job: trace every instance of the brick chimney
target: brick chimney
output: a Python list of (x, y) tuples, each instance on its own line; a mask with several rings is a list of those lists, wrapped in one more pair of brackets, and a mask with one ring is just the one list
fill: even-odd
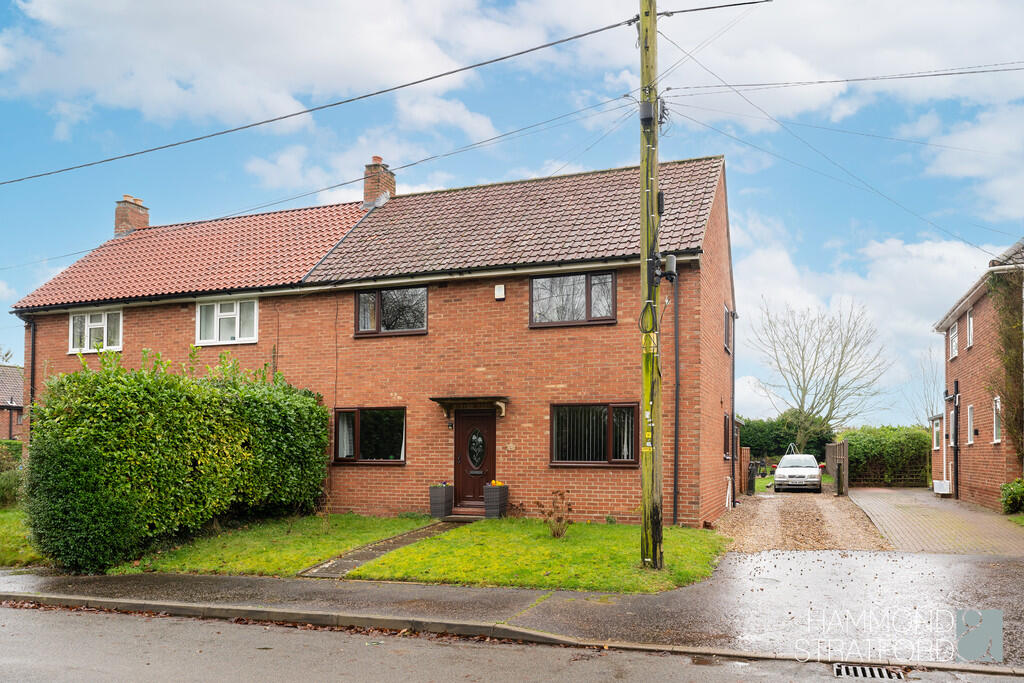
[(142, 204), (141, 199), (125, 194), (122, 200), (116, 202), (114, 231), (115, 237), (126, 235), (136, 230), (144, 229), (149, 227), (149, 209)]
[(393, 172), (389, 170), (387, 165), (383, 163), (382, 156), (372, 156), (372, 163), (365, 166), (364, 181), (364, 206), (368, 207), (376, 202), (385, 193), (390, 197), (394, 196), (396, 189), (395, 176)]

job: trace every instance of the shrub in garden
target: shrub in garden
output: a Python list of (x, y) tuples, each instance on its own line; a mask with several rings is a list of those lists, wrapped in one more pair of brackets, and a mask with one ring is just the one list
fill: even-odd
[(1004, 514), (1014, 514), (1024, 512), (1024, 479), (1020, 478), (1015, 480), (1001, 485), (1001, 493), (1000, 500)]
[[(137, 371), (121, 368), (116, 354), (101, 354), (101, 369), (56, 376), (48, 379), (44, 403), (34, 408), (27, 491), (30, 526), (39, 549), (70, 570), (94, 572), (134, 557), (158, 539), (194, 531), (228, 509), (278, 506), (309, 510), (318, 496), (326, 465), (324, 453), (328, 416), (315, 395), (292, 388), (277, 378), (273, 381), (212, 369), (213, 379), (198, 379), (188, 374), (173, 374), (158, 356)], [(315, 431), (323, 433), (308, 448), (317, 448), (318, 472), (314, 486), (310, 452), (296, 442)], [(286, 428), (270, 416), (272, 402), (287, 419), (304, 423)]]
[(14, 440), (0, 439), (0, 472), (16, 468), (20, 462), (22, 450), (22, 442), (18, 440)]
[(878, 427), (864, 427), (846, 432), (838, 438), (848, 443), (849, 479), (851, 483), (868, 483), (901, 486), (928, 486), (931, 451), (931, 436), (926, 429), (917, 427), (882, 426)]
[(573, 509), (572, 505), (568, 498), (568, 491), (562, 490), (552, 491), (550, 508), (539, 502), (534, 503), (548, 527), (553, 538), (563, 538), (571, 522), (570, 515)]
[(10, 470), (0, 471), (0, 508), (11, 505), (17, 502), (20, 494), (21, 478), (21, 472), (11, 468)]

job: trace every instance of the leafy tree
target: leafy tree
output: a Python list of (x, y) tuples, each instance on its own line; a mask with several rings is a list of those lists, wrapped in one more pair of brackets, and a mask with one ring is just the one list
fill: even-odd
[(797, 451), (811, 453), (820, 459), (824, 457), (825, 445), (833, 440), (834, 434), (820, 419), (802, 416), (794, 409), (790, 409), (775, 418), (767, 419), (741, 419), (744, 423), (740, 430), (740, 444), (751, 448), (751, 458), (762, 459), (766, 457), (778, 457), (784, 454), (790, 443), (796, 443), (797, 432), (801, 425), (805, 425), (808, 435), (807, 441), (802, 449), (798, 446)]

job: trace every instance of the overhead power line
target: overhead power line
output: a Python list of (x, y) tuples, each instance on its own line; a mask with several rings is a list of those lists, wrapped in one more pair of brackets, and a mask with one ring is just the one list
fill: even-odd
[(1024, 60), (992, 64), (957, 67), (928, 71), (912, 72), (832, 79), (776, 82), (744, 83), (734, 84), (729, 88), (723, 88), (721, 84), (711, 84), (667, 87), (664, 92), (685, 90), (691, 92), (675, 95), (675, 97), (687, 97), (712, 94), (719, 94), (740, 91), (753, 91), (805, 86), (865, 82), (914, 79), (1024, 71)]
[[(374, 91), (254, 122), (131, 152), (65, 167), (0, 181), (0, 186), (12, 184), (82, 169), (148, 154), (198, 142), (309, 114), (382, 95), (497, 63), (595, 35), (616, 28), (636, 23), (639, 17), (635, 16), (611, 24), (504, 55)], [(692, 8), (659, 14), (664, 16), (764, 3), (772, 0), (757, 0), (751, 1)]]
[[(917, 212), (876, 187), (868, 181), (852, 171), (800, 136), (790, 128), (754, 102), (697, 59), (691, 55), (691, 60), (729, 89), (785, 130), (789, 134), (834, 166), (875, 194), (881, 197), (907, 213), (930, 225), (938, 230), (975, 248), (995, 258), (996, 256), (989, 251)], [(659, 31), (659, 34), (684, 53), (688, 52), (665, 34)]]

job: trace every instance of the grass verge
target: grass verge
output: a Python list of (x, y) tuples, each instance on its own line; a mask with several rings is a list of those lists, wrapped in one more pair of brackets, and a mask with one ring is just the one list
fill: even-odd
[(395, 550), (351, 572), (348, 577), (361, 579), (400, 580), (482, 586), (509, 586), (533, 588), (639, 593), (659, 592), (699, 581), (710, 575), (729, 540), (711, 531), (672, 527), (664, 528), (665, 571), (643, 569), (639, 560), (640, 526), (617, 524), (572, 524), (562, 539), (552, 538), (545, 523), (531, 519), (501, 519), (476, 522)]
[(30, 542), (30, 533), (24, 511), (16, 507), (0, 508), (0, 567), (20, 567), (45, 564), (45, 558), (37, 552)]
[(1009, 519), (1013, 522), (1019, 525), (1024, 526), (1024, 513), (1020, 513), (1022, 514), (1018, 514), (1010, 516)]
[(352, 514), (336, 514), (331, 516), (327, 525), (322, 517), (314, 516), (251, 521), (238, 528), (196, 538), (177, 546), (152, 552), (135, 561), (112, 568), (108, 574), (126, 574), (146, 572), (291, 576), (306, 568), (359, 546), (396, 535), (428, 524), (432, 520), (425, 516), (386, 518), (363, 516)]

